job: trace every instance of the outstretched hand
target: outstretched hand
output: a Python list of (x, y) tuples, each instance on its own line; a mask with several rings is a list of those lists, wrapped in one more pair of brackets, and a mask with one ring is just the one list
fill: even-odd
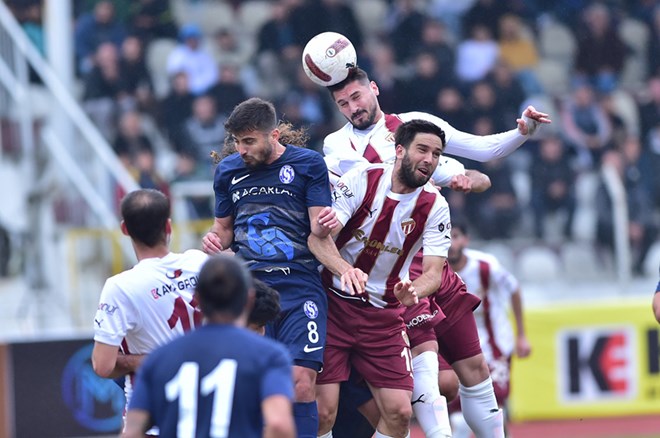
[(396, 284), (393, 291), (396, 297), (401, 303), (407, 307), (418, 303), (419, 299), (416, 292), (414, 287), (409, 280), (404, 280), (406, 281), (401, 281)]
[(522, 135), (533, 135), (540, 125), (541, 124), (548, 124), (552, 122), (548, 114), (537, 111), (534, 107), (530, 105), (526, 108), (522, 114), (521, 118), (517, 119), (518, 129)]

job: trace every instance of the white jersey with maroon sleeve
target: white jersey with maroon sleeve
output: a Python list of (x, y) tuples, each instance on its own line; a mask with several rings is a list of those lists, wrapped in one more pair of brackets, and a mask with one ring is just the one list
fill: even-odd
[[(514, 347), (514, 335), (508, 312), (510, 307), (512, 294), (519, 288), (518, 280), (502, 266), (494, 256), (481, 251), (465, 249), (464, 253), (467, 258), (467, 263), (457, 274), (462, 278), (466, 285), (468, 291), (482, 298), (482, 304), (474, 312), (480, 339), (480, 344), (487, 361), (491, 362), (497, 354), (497, 349), (503, 355), (508, 357), (512, 354)], [(483, 290), (485, 282), (489, 290)], [(489, 313), (486, 318), (486, 309)], [(482, 279), (482, 275), (488, 276)]]
[(142, 260), (131, 269), (116, 275), (107, 280), (101, 293), (100, 302), (95, 317), (95, 340), (110, 345), (122, 345), (131, 354), (146, 354), (195, 326), (195, 321), (199, 322), (201, 317), (193, 304), (194, 290), (202, 264), (207, 260), (207, 255), (197, 250), (190, 250), (181, 254), (171, 253), (162, 258), (151, 258)]
[[(377, 163), (392, 163), (395, 159), (395, 147), (394, 134), (399, 125), (413, 119), (423, 119), (427, 120), (430, 118), (444, 130), (446, 137), (455, 130), (449, 124), (438, 118), (425, 113), (406, 113), (399, 115), (392, 115), (386, 114), (374, 125), (366, 130), (359, 130), (349, 123), (337, 131), (328, 135), (324, 141), (324, 152), (326, 164), (329, 170), (331, 183), (335, 185), (339, 177), (354, 167)], [(432, 178), (435, 184), (439, 186), (447, 186), (454, 175), (465, 174), (465, 167), (453, 158), (442, 156)]]
[[(391, 188), (393, 164), (377, 164), (351, 170), (338, 181), (333, 194), (333, 206), (343, 227), (336, 239), (337, 248), (344, 259), (370, 276), (366, 287), (370, 303), (376, 307), (396, 307), (400, 304), (393, 293), (393, 287), (399, 281), (408, 279), (408, 271), (413, 258), (423, 245), (424, 255), (446, 257), (450, 242), (450, 218), (447, 202), (433, 185), (429, 183), (408, 194), (392, 193)], [(340, 279), (324, 269), (323, 276), (324, 284), (336, 292), (340, 292)]]
[[(477, 136), (457, 130), (444, 120), (434, 115), (422, 112), (410, 112), (398, 114), (384, 114), (376, 124), (365, 130), (358, 130), (349, 122), (337, 131), (330, 134), (324, 139), (324, 153), (332, 185), (347, 171), (357, 164), (366, 162), (375, 163), (395, 161), (394, 134), (400, 124), (415, 119), (421, 119), (434, 123), (445, 132), (446, 145), (444, 153), (483, 162), (508, 155), (524, 143), (527, 138), (516, 129), (487, 136)], [(447, 186), (452, 176), (465, 173), (462, 164), (444, 155), (433, 175), (433, 181), (440, 186)]]

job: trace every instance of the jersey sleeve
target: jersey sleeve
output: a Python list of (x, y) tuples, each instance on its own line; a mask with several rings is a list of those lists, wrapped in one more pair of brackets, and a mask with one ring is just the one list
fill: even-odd
[(228, 170), (222, 161), (216, 168), (213, 187), (215, 196), (215, 217), (220, 218), (231, 216), (233, 212), (233, 204), (229, 195), (227, 183), (229, 180)]
[(462, 163), (452, 158), (443, 156), (440, 159), (437, 167), (432, 175), (432, 179), (435, 185), (445, 187), (449, 185), (453, 176), (458, 175), (465, 175), (465, 169)]
[(354, 167), (368, 165), (369, 161), (350, 147), (350, 141), (343, 137), (344, 131), (343, 129), (327, 136), (324, 140), (324, 144), (323, 149), (325, 162), (328, 169), (331, 184), (334, 187), (342, 176)]
[(517, 128), (501, 133), (484, 136), (479, 136), (463, 132), (456, 129), (444, 120), (436, 116), (427, 113), (419, 112), (411, 112), (409, 113), (399, 114), (403, 121), (408, 121), (414, 119), (421, 119), (429, 121), (441, 127), (445, 133), (446, 145), (444, 153), (483, 162), (507, 156), (518, 148), (526, 141), (528, 137), (521, 134)]
[(283, 395), (290, 399), (293, 399), (293, 388), (291, 376), (292, 374), (292, 362), (287, 352), (282, 348), (278, 346), (274, 349), (266, 368), (262, 375), (261, 386), (261, 401), (271, 396), (278, 395)]
[(314, 157), (310, 165), (309, 171), (310, 180), (307, 187), (306, 194), (306, 202), (308, 207), (319, 206), (323, 206), (323, 207), (332, 205), (329, 179), (327, 167), (323, 158), (320, 154), (314, 152)]
[(519, 282), (515, 277), (500, 264), (498, 260), (493, 258), (492, 260), (489, 260), (492, 284), (496, 285), (497, 291), (501, 294), (503, 299), (509, 299), (513, 293), (517, 291), (519, 287)]
[(424, 255), (447, 257), (448, 251), (451, 244), (451, 225), (449, 209), (447, 202), (442, 196), (438, 195), (439, 198), (431, 211), (426, 223), (422, 237), (423, 241)]
[(94, 340), (106, 344), (114, 346), (119, 346), (129, 330), (133, 329), (139, 322), (139, 312), (136, 312), (133, 304), (128, 297), (112, 278), (106, 281), (101, 293), (101, 297), (94, 320)]
[(339, 179), (333, 190), (332, 197), (332, 205), (337, 215), (337, 218), (344, 226), (357, 210), (362, 202), (366, 188), (364, 167), (351, 170)]

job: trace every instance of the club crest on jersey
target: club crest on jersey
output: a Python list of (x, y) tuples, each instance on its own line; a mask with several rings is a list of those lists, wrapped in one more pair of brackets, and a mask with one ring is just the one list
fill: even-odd
[(295, 176), (295, 172), (293, 168), (289, 165), (284, 165), (280, 170), (279, 174), (279, 178), (282, 183), (287, 184), (291, 183), (294, 180)]
[(385, 139), (386, 139), (387, 143), (388, 142), (394, 143), (395, 141), (395, 137), (394, 133), (391, 132), (387, 134)]
[(416, 224), (415, 220), (411, 218), (408, 218), (401, 222), (401, 227), (405, 235), (409, 235), (415, 228)]
[(307, 317), (312, 320), (317, 318), (319, 314), (318, 308), (315, 302), (310, 300), (308, 300), (304, 303), (303, 308), (304, 312)]

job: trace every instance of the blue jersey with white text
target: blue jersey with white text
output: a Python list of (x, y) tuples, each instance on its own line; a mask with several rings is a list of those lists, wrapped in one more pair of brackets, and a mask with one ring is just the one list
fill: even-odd
[(293, 395), (291, 359), (283, 346), (272, 340), (232, 325), (209, 324), (191, 332), (152, 352), (139, 369), (129, 409), (146, 410), (160, 431), (160, 437), (200, 437), (221, 436), (229, 438), (260, 438), (263, 432), (262, 401), (268, 397), (282, 395), (290, 399)]
[(216, 170), (214, 182), (215, 200), (215, 216), (219, 218), (233, 216), (234, 238), (232, 250), (244, 259), (252, 270), (273, 267), (288, 267), (315, 271), (318, 263), (307, 247), (307, 239), (310, 233), (309, 207), (331, 205), (331, 195), (327, 167), (321, 155), (314, 151), (286, 144), (286, 151), (272, 164), (257, 168), (248, 168), (237, 152), (221, 161)]

